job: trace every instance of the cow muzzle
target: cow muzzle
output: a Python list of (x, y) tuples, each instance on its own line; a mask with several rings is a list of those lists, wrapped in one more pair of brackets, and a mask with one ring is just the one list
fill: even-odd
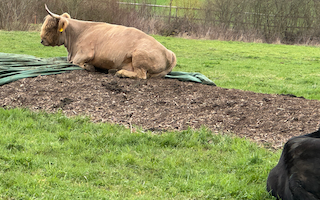
[(45, 46), (49, 46), (48, 42), (44, 41), (46, 40), (41, 40), (41, 44)]

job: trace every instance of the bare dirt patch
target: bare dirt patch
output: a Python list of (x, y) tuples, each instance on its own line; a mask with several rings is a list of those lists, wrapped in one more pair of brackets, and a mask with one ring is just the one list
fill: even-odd
[(234, 89), (229, 89), (170, 79), (135, 80), (115, 77), (111, 75), (97, 72), (92, 73), (82, 70), (78, 70), (68, 73), (24, 79), (0, 86), (0, 106), (5, 108), (20, 107), (25, 107), (35, 110), (45, 110), (51, 112), (61, 110), (69, 116), (76, 115), (89, 115), (94, 122), (107, 122), (126, 125), (132, 124), (152, 131), (175, 130), (183, 130), (189, 127), (197, 129), (203, 125), (215, 132), (230, 132), (242, 137), (246, 137), (263, 144), (270, 145), (276, 148), (282, 147), (288, 138), (312, 132), (318, 129), (320, 114), (320, 101), (281, 95), (262, 94)]

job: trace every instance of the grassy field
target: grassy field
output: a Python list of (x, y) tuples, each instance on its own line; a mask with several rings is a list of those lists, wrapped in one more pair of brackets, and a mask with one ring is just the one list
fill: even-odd
[[(219, 87), (247, 90), (262, 93), (292, 94), (310, 99), (315, 99), (320, 100), (320, 48), (311, 46), (296, 46), (269, 44), (218, 41), (200, 40), (195, 40), (158, 36), (154, 36), (157, 40), (176, 53), (178, 61), (175, 71), (201, 72), (216, 83)], [(40, 44), (39, 32), (10, 32), (0, 31), (0, 48), (2, 52), (24, 54), (28, 54), (40, 57), (49, 57), (66, 56), (67, 52), (63, 46), (59, 47), (45, 47)]]
[[(278, 161), (281, 152), (272, 152), (246, 140), (225, 135), (216, 135), (205, 129), (179, 132), (170, 132), (157, 135), (141, 130), (133, 133), (121, 126), (105, 124), (93, 124), (83, 117), (69, 119), (61, 114), (34, 113), (19, 109), (7, 110), (0, 108), (0, 146), (2, 154), (0, 156), (0, 198), (7, 199), (175, 199), (272, 199), (265, 190), (266, 179), (269, 171)], [(319, 99), (319, 48), (315, 47), (278, 45), (199, 40), (154, 36), (157, 40), (176, 53), (178, 61), (175, 71), (201, 72), (210, 78), (220, 87), (241, 89), (264, 93), (288, 93), (312, 99)], [(34, 55), (40, 57), (67, 56), (65, 47), (45, 47), (40, 44), (39, 32), (10, 32), (0, 31), (0, 52)]]
[(140, 131), (133, 133), (121, 126), (105, 124), (93, 124), (86, 118), (80, 117), (69, 119), (61, 114), (33, 113), (27, 110), (14, 109), (8, 110), (0, 109), (0, 198), (7, 199), (139, 199), (261, 199), (272, 199), (265, 190), (265, 183), (268, 172), (278, 160), (279, 153), (275, 154), (244, 139), (214, 134), (204, 128), (198, 131), (188, 130), (181, 132), (170, 132), (157, 135), (148, 132)]
[(269, 44), (217, 41), (197, 40), (193, 40), (169, 38), (156, 37), (160, 41), (171, 49), (177, 54), (178, 60), (178, 64), (175, 70), (194, 71), (205, 74), (219, 86), (226, 88), (232, 88), (252, 91), (260, 93), (292, 94), (310, 99), (320, 99), (320, 48), (309, 46), (296, 46)]

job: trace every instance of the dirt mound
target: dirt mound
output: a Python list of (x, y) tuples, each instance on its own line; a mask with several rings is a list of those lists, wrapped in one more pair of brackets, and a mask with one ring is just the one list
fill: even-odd
[(320, 101), (303, 99), (292, 96), (263, 94), (233, 89), (229, 89), (170, 79), (135, 80), (115, 77), (111, 75), (97, 72), (91, 73), (81, 70), (62, 74), (23, 79), (0, 87), (0, 107), (27, 107), (33, 110), (43, 109), (50, 112), (54, 112), (60, 109), (69, 116), (81, 114), (89, 115), (94, 122), (110, 122), (128, 126), (132, 124), (152, 131), (173, 130), (183, 130), (189, 127), (199, 128), (203, 125), (215, 132), (221, 131), (234, 133), (242, 137), (246, 137), (263, 144), (278, 148), (282, 146), (288, 138), (312, 132), (318, 129), (320, 113)]

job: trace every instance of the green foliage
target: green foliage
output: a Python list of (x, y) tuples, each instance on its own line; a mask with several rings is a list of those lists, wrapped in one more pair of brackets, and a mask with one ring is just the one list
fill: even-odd
[(268, 173), (278, 160), (279, 153), (275, 154), (256, 145), (244, 139), (236, 138), (225, 135), (216, 135), (204, 128), (197, 131), (191, 129), (180, 132), (168, 132), (161, 134), (155, 134), (141, 130), (133, 133), (121, 126), (115, 125), (90, 123), (88, 118), (78, 117), (70, 119), (60, 114), (35, 113), (24, 109), (13, 109), (7, 110), (0, 108), (0, 148), (1, 152), (0, 161), (0, 197), (7, 199), (27, 199), (32, 198), (55, 199), (72, 199), (76, 198), (91, 199), (272, 199), (265, 190), (265, 183)]

